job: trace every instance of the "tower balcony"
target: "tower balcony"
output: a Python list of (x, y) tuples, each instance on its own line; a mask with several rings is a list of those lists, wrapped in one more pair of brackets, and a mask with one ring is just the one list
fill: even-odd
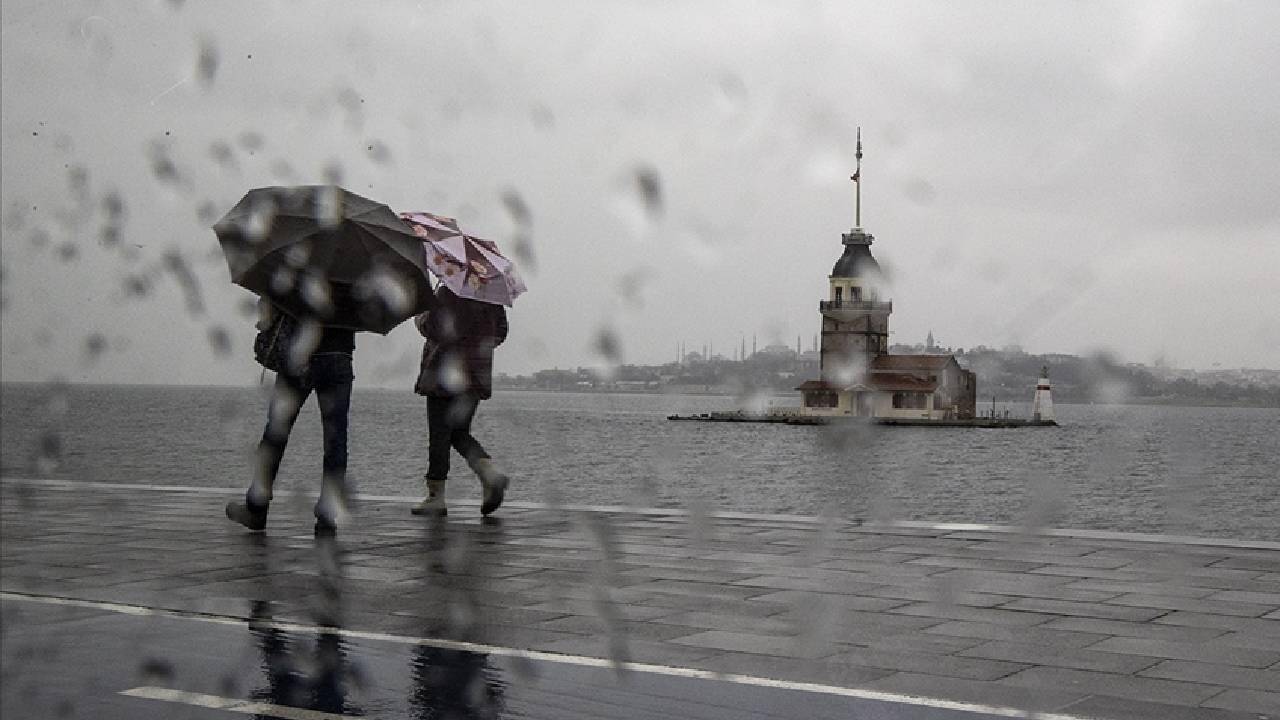
[(837, 317), (847, 317), (865, 314), (890, 314), (892, 310), (892, 301), (858, 301), (845, 299), (833, 301), (820, 301), (819, 310), (821, 314)]

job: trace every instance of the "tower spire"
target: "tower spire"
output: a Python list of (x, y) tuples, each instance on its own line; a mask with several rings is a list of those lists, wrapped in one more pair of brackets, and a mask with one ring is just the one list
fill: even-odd
[(863, 154), (860, 136), (860, 125), (857, 130), (856, 153), (855, 151), (856, 167), (855, 172), (850, 178), (855, 184), (855, 228), (861, 228), (860, 213), (860, 165)]

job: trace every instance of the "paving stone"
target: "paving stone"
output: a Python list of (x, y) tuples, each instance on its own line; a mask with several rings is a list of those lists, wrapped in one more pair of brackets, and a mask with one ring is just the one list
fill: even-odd
[(1260, 720), (1257, 714), (1193, 705), (1175, 705), (1162, 702), (1137, 700), (1103, 695), (1092, 695), (1083, 700), (1061, 708), (1060, 712), (1076, 717), (1116, 720)]
[(1222, 629), (1248, 633), (1256, 633), (1280, 638), (1280, 623), (1266, 618), (1248, 618), (1182, 611), (1174, 611), (1159, 617), (1154, 621), (1160, 624)]
[(1028, 664), (978, 658), (907, 652), (898, 652), (868, 648), (854, 648), (825, 658), (830, 662), (837, 662), (864, 667), (903, 671), (977, 680), (995, 680), (1030, 667)]
[(863, 594), (878, 587), (875, 583), (856, 580), (851, 576), (839, 579), (831, 578), (816, 578), (773, 576), (757, 576), (730, 582), (731, 587), (758, 588), (780, 590), (808, 590), (813, 591)]
[[(311, 489), (280, 503), (267, 534), (254, 536), (225, 521), (221, 504), (238, 493), (161, 492), (126, 519), (101, 510), (132, 498), (133, 490), (32, 487), (42, 501), (35, 510), (0, 501), (0, 586), (7, 590), (243, 618), (254, 600), (270, 600), (277, 619), (312, 623), (326, 608), (316, 585), (333, 582), (341, 591), (344, 627), (608, 657), (624, 639), (634, 660), (836, 685), (879, 687), (899, 692), (1072, 713), (1093, 717), (1235, 718), (1273, 708), (1273, 689), (1261, 687), (1280, 674), (1280, 649), (1280, 552), (1256, 547), (1141, 541), (1110, 535), (1039, 535), (719, 516), (695, 534), (687, 516), (665, 511), (553, 512), (531, 507), (505, 508), (500, 523), (482, 523), (472, 503), (460, 503), (460, 517), (432, 525), (407, 516), (400, 501), (364, 500), (354, 509), (361, 518), (336, 541), (343, 575), (330, 578), (318, 565), (310, 518)], [(2, 604), (7, 633), (14, 602)], [(597, 528), (608, 528), (612, 540), (603, 545)], [(1132, 663), (1153, 663), (1132, 675)], [(1039, 706), (1015, 701), (1040, 697)]]
[(757, 654), (730, 652), (724, 652), (693, 662), (694, 667), (714, 672), (787, 681), (817, 683), (839, 687), (857, 688), (894, 673), (890, 670), (861, 667), (828, 661), (797, 658), (780, 659)]
[(1225, 629), (1166, 625), (1091, 618), (1070, 617), (1051, 620), (1039, 626), (1044, 629), (1091, 633), (1180, 642), (1201, 642), (1225, 636)]
[(1002, 684), (1030, 687), (1045, 687), (1060, 690), (1076, 691), (1179, 705), (1197, 705), (1221, 691), (1219, 686), (1073, 669), (1040, 666), (1023, 670), (997, 681)]
[(1208, 597), (1219, 591), (1209, 588), (1182, 586), (1167, 582), (1161, 583), (1127, 582), (1100, 580), (1078, 580), (1062, 586), (1067, 589), (1078, 589), (1111, 592), (1117, 595), (1129, 593), (1169, 597), (1183, 597), (1199, 599)]
[(1259, 720), (1265, 713), (1273, 717), (1280, 716), (1280, 692), (1272, 692), (1256, 690), (1229, 689), (1205, 701), (1204, 706), (1208, 708), (1222, 708), (1232, 710), (1242, 711), (1241, 717), (1246, 717), (1250, 720)]
[(942, 634), (932, 634), (927, 631), (892, 634), (864, 643), (868, 647), (875, 650), (943, 655), (956, 653), (976, 646), (986, 641), (982, 639)]
[(809, 591), (783, 590), (749, 598), (748, 603), (764, 602), (781, 604), (793, 608), (800, 606), (808, 607), (821, 606), (833, 609), (861, 611), (877, 611), (908, 604), (908, 601), (895, 598), (872, 597), (861, 595), (850, 595)]
[(528, 649), (538, 651), (577, 656), (616, 660), (626, 662), (654, 664), (677, 667), (690, 667), (699, 661), (721, 653), (716, 650), (676, 645), (666, 642), (657, 642), (633, 638), (612, 638), (606, 635), (592, 635), (565, 639), (532, 643)]
[(1106, 601), (1112, 604), (1173, 610), (1182, 610), (1209, 614), (1245, 617), (1260, 617), (1270, 610), (1271, 606), (1211, 600), (1203, 600), (1139, 594), (1125, 594)]
[(864, 689), (912, 696), (944, 699), (952, 701), (1013, 708), (1030, 713), (1047, 713), (1056, 711), (1090, 696), (1085, 692), (1062, 691), (1043, 687), (1029, 688), (996, 684), (988, 681), (978, 681), (947, 677), (931, 674), (907, 672), (896, 672), (883, 678), (869, 681), (860, 686)]
[(1250, 591), (1230, 590), (1215, 593), (1207, 597), (1208, 600), (1230, 602), (1249, 603), (1269, 606), (1273, 608), (1280, 608), (1280, 592), (1270, 592)]
[(1130, 674), (1158, 663), (1159, 658), (1098, 652), (1088, 649), (1019, 642), (991, 641), (957, 653), (966, 657), (977, 657), (1036, 665), (1125, 674)]
[(965, 620), (1015, 626), (1030, 626), (1048, 622), (1057, 616), (1049, 616), (1039, 613), (995, 608), (991, 609), (934, 603), (915, 603), (887, 610), (888, 614), (912, 615), (933, 618), (940, 622), (947, 620)]
[(1166, 659), (1186, 660), (1250, 668), (1266, 668), (1280, 661), (1280, 645), (1272, 641), (1273, 651), (1232, 646), (1224, 643), (1221, 638), (1197, 643), (1163, 641), (1135, 638), (1113, 637), (1089, 646), (1089, 650), (1096, 651), (1133, 654)]
[(1008, 641), (1030, 644), (1048, 644), (1063, 648), (1078, 648), (1088, 646), (1106, 638), (1104, 634), (1042, 629), (1042, 627), (1006, 626), (987, 623), (964, 621), (950, 621), (928, 627), (923, 632), (934, 634), (940, 634), (984, 640), (993, 640)]
[(1167, 660), (1144, 670), (1140, 674), (1144, 676), (1218, 685), (1235, 688), (1274, 691), (1280, 688), (1280, 672), (1275, 671), (1236, 667), (1226, 665), (1176, 660)]
[(1040, 598), (1021, 598), (1002, 605), (999, 609), (1024, 611), (1035, 613), (1048, 613), (1063, 616), (1086, 617), (1140, 622), (1154, 619), (1165, 614), (1165, 610), (1136, 607), (1125, 607), (1112, 605), (1105, 603), (1090, 603)]
[(712, 630), (670, 639), (670, 643), (726, 651), (750, 653), (772, 656), (779, 658), (816, 658), (832, 655), (830, 647), (807, 647), (794, 636), (773, 636), (761, 634)]

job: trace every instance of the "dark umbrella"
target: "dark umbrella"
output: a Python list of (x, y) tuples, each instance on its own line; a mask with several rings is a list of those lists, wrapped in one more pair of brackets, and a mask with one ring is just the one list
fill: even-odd
[(252, 189), (213, 227), (227, 261), (233, 281), (298, 318), (312, 318), (324, 325), (386, 333), (407, 318), (432, 308), (434, 301), (421, 240), (389, 207), (335, 186), (274, 187)]

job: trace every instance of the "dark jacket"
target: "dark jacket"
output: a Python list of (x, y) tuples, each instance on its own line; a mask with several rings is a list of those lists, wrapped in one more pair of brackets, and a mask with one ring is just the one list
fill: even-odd
[(460, 298), (441, 283), (436, 293), (436, 307), (416, 319), (415, 323), (425, 340), (419, 376), (413, 389), (420, 395), (450, 396), (470, 392), (483, 400), (492, 397), (492, 370), (494, 349), (506, 339), (509, 327), (503, 306)]

